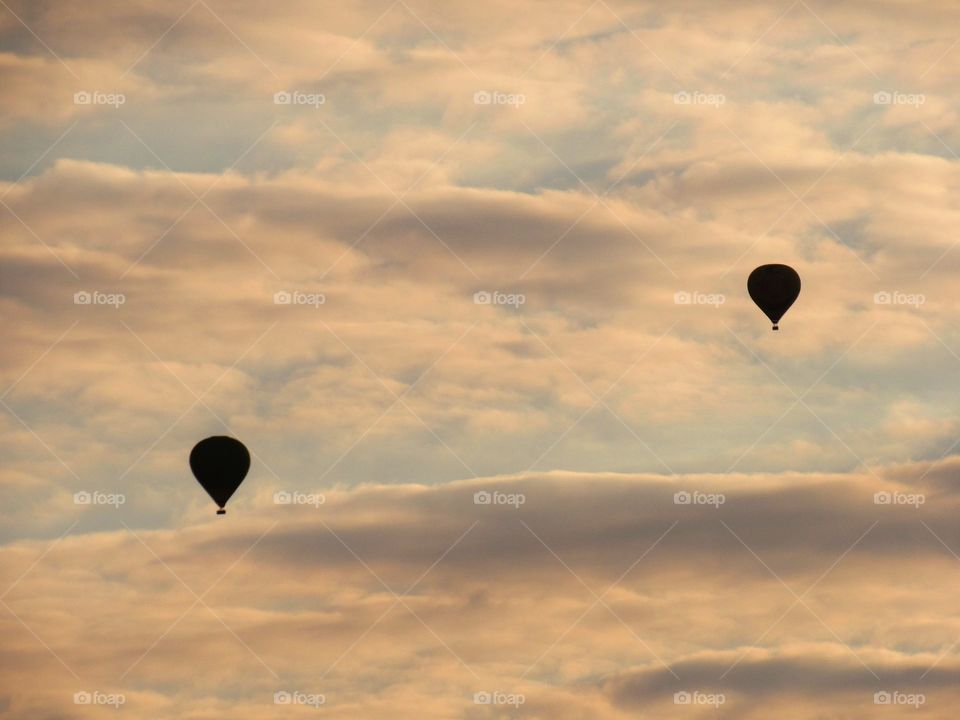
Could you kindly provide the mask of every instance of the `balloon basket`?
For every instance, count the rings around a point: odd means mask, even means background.
[[[226,513],[225,509],[221,508],[222,509],[218,509],[216,513],[218,515],[225,515]]]
[[[775,323],[772,327],[773,332],[774,331],[778,331],[779,330],[779,326],[776,324]]]

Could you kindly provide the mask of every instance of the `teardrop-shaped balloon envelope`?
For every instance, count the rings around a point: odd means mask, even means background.
[[[778,330],[778,323],[785,313],[793,304],[799,295],[801,287],[801,281],[797,272],[791,267],[781,264],[768,264],[758,267],[752,271],[747,282],[748,291],[751,298],[773,323],[773,330]]]
[[[239,441],[233,438],[224,436],[213,436],[200,441],[190,453],[189,462],[192,471],[197,480],[219,507],[217,514],[225,514],[224,506],[243,481],[250,467],[250,455],[246,447]]]

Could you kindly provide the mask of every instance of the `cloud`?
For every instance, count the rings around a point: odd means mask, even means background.
[[[16,240],[3,253],[3,303],[20,318],[5,349],[9,433],[16,433],[11,488],[27,508],[31,492],[121,491],[134,480],[159,491],[184,472],[184,451],[197,437],[226,431],[255,440],[255,473],[332,483],[440,481],[534,469],[682,472],[712,470],[840,470],[910,458],[935,458],[948,451],[956,433],[952,397],[942,384],[956,366],[948,261],[936,265],[922,283],[873,278],[834,240],[817,245],[824,255],[804,258],[803,237],[781,241],[804,279],[804,291],[785,321],[789,344],[774,336],[742,290],[742,273],[753,261],[737,246],[723,248],[718,238],[741,239],[730,223],[613,199],[602,207],[578,191],[545,191],[534,194],[453,186],[445,175],[422,182],[401,203],[374,179],[333,182],[295,172],[269,177],[199,175],[61,160],[51,170],[8,187],[9,227]],[[476,305],[475,291],[523,295],[522,305]],[[77,292],[124,296],[122,305],[76,305]],[[155,522],[175,517],[143,500],[129,508]],[[312,305],[276,305],[277,291],[324,299]],[[676,305],[675,294],[722,297],[715,305]],[[182,508],[193,492],[187,478],[177,486]],[[51,526],[21,516],[18,528]],[[883,253],[907,256],[891,238]]]
[[[525,695],[534,715],[572,695],[575,706],[596,704],[603,718],[641,706],[673,713],[672,694],[683,689],[726,693],[732,708],[793,704],[795,717],[811,717],[822,697],[865,709],[880,690],[926,693],[932,711],[951,694],[957,668],[943,653],[958,631],[949,600],[960,537],[952,528],[958,499],[929,477],[955,474],[955,458],[940,465],[891,468],[882,483],[866,473],[842,475],[638,476],[556,473],[474,480],[442,485],[369,486],[329,490],[315,503],[273,504],[277,486],[262,488],[215,521],[208,507],[177,529],[129,528],[108,517],[109,530],[89,532],[97,514],[116,510],[90,508],[60,541],[24,541],[4,547],[8,591],[4,633],[23,660],[4,682],[16,717],[37,706],[68,714],[73,692],[88,688],[128,694],[124,712],[136,716],[204,713],[203,707],[241,702],[253,713],[268,710],[278,689],[325,694],[330,715],[374,712],[379,703],[407,698],[400,714],[470,712],[472,693],[488,690]],[[927,494],[923,505],[875,504],[874,493]],[[724,496],[720,504],[676,504],[677,493]],[[42,693],[19,691],[32,672],[52,679]],[[475,493],[491,493],[491,504],[476,504]]]
[[[726,693],[719,716],[801,718],[873,715],[873,693],[926,693],[925,713],[946,718],[955,703],[954,615],[957,399],[957,153],[952,3],[879,2],[765,7],[686,1],[675,4],[360,3],[334,7],[299,0],[265,12],[252,4],[63,3],[8,0],[1,13],[4,151],[0,167],[0,307],[8,321],[0,348],[4,580],[1,712],[20,718],[90,718],[118,691],[128,715],[165,718],[276,717],[275,692],[325,697],[322,713],[342,717],[496,717],[512,708],[473,702],[475,692],[525,698],[519,713],[542,718],[685,716],[673,692]],[[250,478],[218,521],[187,471],[186,454],[200,437],[226,433],[243,438],[255,455]],[[748,270],[765,262],[789,262],[803,277],[802,295],[775,334],[743,291]],[[122,504],[77,505],[75,493],[99,493]],[[276,506],[276,491],[326,502]],[[475,505],[473,493],[497,491],[507,504]],[[76,92],[109,95],[117,101],[76,101]],[[278,91],[314,100],[276,103]]]

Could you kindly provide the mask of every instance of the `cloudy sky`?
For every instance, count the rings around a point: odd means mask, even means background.
[[[0,297],[7,335],[0,347],[0,488],[0,717],[32,720],[274,718],[779,718],[954,717],[960,694],[960,525],[960,333],[954,276],[960,269],[960,105],[957,101],[960,11],[952,0],[815,2],[529,2],[129,0],[0,0],[0,233]],[[243,439],[253,454],[252,470],[223,518],[190,475],[186,456],[200,438],[223,433]],[[804,290],[775,333],[744,291],[750,269],[774,261],[797,268]]]

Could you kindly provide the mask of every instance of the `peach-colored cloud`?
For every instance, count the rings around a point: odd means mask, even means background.
[[[338,717],[688,717],[674,692],[725,717],[905,716],[952,717],[957,671],[953,609],[956,498],[957,238],[956,8],[949,2],[752,3],[422,3],[327,5],[298,0],[268,10],[250,3],[61,3],[9,0],[0,8],[3,156],[0,166],[0,309],[8,321],[0,352],[3,512],[0,715],[21,718],[91,718],[109,712],[147,718],[275,717],[282,711]],[[188,474],[185,455],[199,437],[228,432],[254,451],[253,471],[221,519]],[[751,267],[774,260],[796,266],[805,286],[776,334],[743,291]],[[78,506],[76,492],[101,493],[117,505]],[[495,492],[517,504],[474,504],[474,493]],[[303,502],[276,505],[278,491]]]
[[[34,711],[72,713],[73,692],[125,694],[124,712],[135,717],[203,716],[213,702],[224,711],[238,704],[252,717],[269,714],[275,691],[325,695],[324,712],[338,716],[376,713],[381,703],[405,701],[400,716],[477,713],[472,693],[494,691],[523,696],[535,717],[567,699],[611,719],[641,708],[679,717],[672,694],[686,691],[725,695],[725,709],[752,713],[790,703],[795,717],[814,717],[824,700],[868,716],[875,692],[921,693],[935,717],[948,716],[957,668],[948,648],[958,628],[949,598],[956,568],[955,491],[935,491],[936,478],[956,473],[955,460],[940,466],[903,466],[882,482],[865,473],[842,475],[637,476],[558,474],[482,479],[439,486],[375,486],[327,491],[314,503],[303,493],[290,504],[275,504],[279,484],[254,490],[222,519],[206,506],[191,524],[156,530],[121,526],[115,509],[81,511],[64,538],[13,543],[3,550],[6,583],[4,633],[21,662],[6,676],[3,690],[15,717]],[[39,674],[50,680],[37,690],[28,679]],[[89,531],[102,522],[114,529]]]

